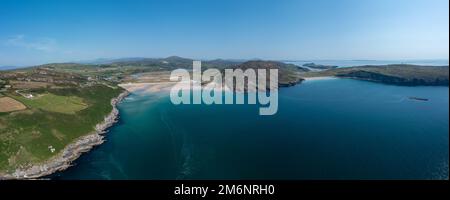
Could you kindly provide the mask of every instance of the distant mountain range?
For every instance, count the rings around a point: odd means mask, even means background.
[[[334,65],[324,65],[311,63],[307,63],[302,66],[275,61],[252,60],[248,61],[220,59],[202,61],[202,69],[215,68],[222,70],[228,68],[238,68],[245,69],[252,68],[279,69],[279,80],[280,86],[289,86],[294,85],[302,81],[304,77],[329,76],[358,79],[397,85],[449,85],[448,65],[444,66],[431,66],[402,64],[380,65],[363,65],[352,67],[345,67],[341,68]],[[149,58],[135,57],[115,59],[109,59],[103,58],[90,61],[66,63],[53,63],[31,67],[44,67],[69,71],[91,71],[97,75],[104,75],[105,71],[108,67],[108,72],[118,71],[119,72],[125,70],[127,74],[132,74],[155,71],[169,71],[180,68],[185,69],[192,69],[193,59],[176,56],[172,56],[164,58]],[[0,70],[13,69],[18,67],[5,66],[0,68]],[[310,71],[309,69],[315,69]]]
[[[172,56],[164,58],[156,58],[134,57],[121,58],[115,59],[101,58],[92,60],[80,61],[76,61],[71,63],[94,65],[102,65],[125,66],[159,66],[165,68],[191,68],[193,59],[176,56]],[[231,59],[215,59],[213,60],[202,60],[202,66],[206,68],[214,66],[214,67],[221,68],[237,65],[246,61],[247,60]]]
[[[101,58],[89,60],[75,61],[72,63],[87,64],[110,64],[115,62],[119,62],[134,61],[146,59],[147,58],[141,57],[127,57],[125,58]]]
[[[136,63],[147,64],[151,64],[165,62],[174,62],[178,63],[183,62],[192,62],[194,59],[180,57],[178,56],[168,56],[170,57],[162,58],[158,58],[136,57],[114,58],[100,58],[91,60],[75,61],[72,63],[85,64],[112,64],[116,63],[116,64],[120,63],[124,64],[127,63],[131,63],[138,64]],[[207,62],[219,64],[228,63],[241,63],[246,61],[248,60],[242,59],[214,59],[210,60],[202,60],[203,62]]]

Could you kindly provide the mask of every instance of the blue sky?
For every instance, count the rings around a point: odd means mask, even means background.
[[[101,58],[140,57],[164,57],[174,55],[203,59],[224,58],[247,59],[253,58],[272,59],[448,59],[449,49],[449,0],[313,0],[296,1],[256,0],[194,0],[190,1],[180,0],[159,1],[117,0],[34,0],[0,0],[0,65],[29,65],[45,63],[84,60]]]

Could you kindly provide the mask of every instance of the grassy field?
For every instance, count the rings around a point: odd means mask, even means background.
[[[91,86],[93,87],[79,88],[49,89],[48,94],[44,95],[42,100],[50,100],[59,104],[55,112],[55,108],[51,108],[51,103],[35,102],[31,103],[26,101],[23,102],[31,106],[31,108],[25,110],[0,114],[0,172],[11,172],[17,168],[30,166],[35,163],[40,163],[50,158],[58,153],[68,144],[72,142],[79,137],[87,134],[93,131],[96,124],[102,121],[105,116],[111,112],[112,108],[109,101],[121,93],[122,89],[115,89],[101,85]],[[49,146],[53,147],[56,151],[52,153]],[[63,108],[67,103],[69,108]]]
[[[15,97],[20,101],[23,102],[27,107],[32,108],[41,109],[46,111],[64,113],[69,114],[73,114],[88,107],[88,106],[83,99],[77,96],[62,96],[49,93],[44,94],[36,95],[36,97],[31,98],[27,98],[20,96]]]

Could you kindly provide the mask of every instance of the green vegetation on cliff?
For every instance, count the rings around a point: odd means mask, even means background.
[[[43,97],[57,97],[50,100],[56,107],[51,108],[50,102],[44,102],[38,99],[34,103],[32,98],[28,99],[13,93],[7,93],[6,95],[24,103],[28,108],[25,110],[8,113],[2,113],[0,116],[0,172],[11,172],[18,168],[27,168],[34,164],[44,162],[61,151],[64,147],[78,138],[94,131],[95,125],[102,121],[105,116],[111,112],[112,108],[110,101],[121,93],[122,89],[115,89],[102,85],[96,85],[88,87],[69,87],[57,89],[47,89]]]

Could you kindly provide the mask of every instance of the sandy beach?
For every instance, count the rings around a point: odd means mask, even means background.
[[[166,91],[170,91],[170,88],[174,86],[176,84],[173,82],[157,82],[155,83],[128,83],[120,84],[118,85],[131,93],[138,92],[155,92]]]
[[[198,89],[205,88],[205,86],[196,86],[192,87],[192,82],[158,82],[154,83],[128,83],[120,84],[118,85],[131,93],[139,92],[144,93],[165,92],[170,92],[171,88],[177,84],[178,87],[183,90],[188,90],[192,89],[194,90]],[[214,84],[216,85],[213,85],[214,90],[218,90],[229,91],[229,88],[225,86],[222,89],[219,84]]]

